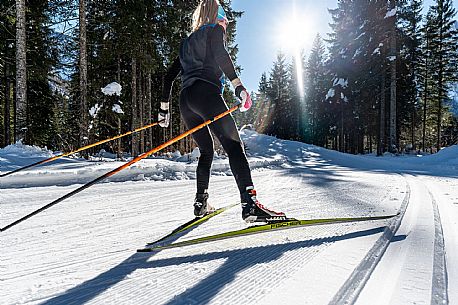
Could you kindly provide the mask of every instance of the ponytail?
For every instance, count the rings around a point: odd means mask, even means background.
[[[202,0],[194,12],[193,15],[192,32],[196,31],[202,26],[206,24],[215,24],[217,21],[217,17],[219,4],[219,0]]]

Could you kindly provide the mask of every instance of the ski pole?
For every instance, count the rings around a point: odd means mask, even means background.
[[[76,150],[66,153],[51,157],[47,159],[43,160],[37,162],[17,169],[0,175],[0,178],[13,174],[26,169],[57,160],[58,159],[74,154],[78,152],[83,151],[96,146],[115,140],[126,136],[155,126],[161,122],[156,122],[151,124],[150,124],[122,134],[118,135],[114,137],[97,142],[80,148]]]
[[[76,194],[77,194],[95,184],[119,172],[133,164],[161,150],[182,139],[220,119],[233,112],[240,107],[240,103],[239,103],[222,113],[209,120],[208,120],[197,126],[166,142],[155,148],[136,157],[130,161],[107,173],[91,181],[71,192],[65,195],[46,205],[0,229],[0,233],[10,228],[35,215],[61,202],[66,199],[71,197]]]

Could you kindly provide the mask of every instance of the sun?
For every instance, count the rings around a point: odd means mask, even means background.
[[[310,21],[304,18],[300,18],[296,11],[292,15],[281,19],[283,22],[277,26],[276,40],[279,48],[286,56],[294,58],[294,60],[298,85],[298,92],[302,100],[304,96],[304,85],[303,56],[303,52],[310,48],[313,40],[313,27]]]
[[[291,55],[299,50],[300,51],[309,48],[313,39],[313,25],[310,21],[305,18],[303,18],[296,13],[291,16],[283,18],[281,23],[278,25],[277,38],[279,44],[282,51],[287,53]]]
[[[318,31],[312,16],[305,11],[299,10],[294,0],[291,10],[285,10],[283,16],[279,17],[273,26],[275,27],[274,37],[276,48],[287,56],[294,59],[296,74],[298,85],[298,92],[302,100],[304,96],[304,76],[303,57],[311,48],[313,43],[314,37]]]

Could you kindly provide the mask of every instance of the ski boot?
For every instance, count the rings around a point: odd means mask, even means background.
[[[208,193],[204,192],[206,193],[196,193],[196,195],[194,203],[194,215],[197,217],[202,217],[214,211],[215,209],[207,203],[208,197],[209,197]]]
[[[242,217],[247,223],[258,222],[278,222],[286,220],[286,215],[282,212],[277,212],[270,210],[265,207],[257,200],[256,196],[256,192],[253,186],[248,186],[245,192],[241,194],[242,204]]]

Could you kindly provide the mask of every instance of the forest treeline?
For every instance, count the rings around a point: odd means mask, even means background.
[[[46,146],[50,149],[67,151],[138,128],[156,121],[165,71],[178,53],[179,42],[189,34],[192,13],[199,1],[137,0],[133,1],[52,0],[48,1],[5,0],[0,3],[0,101],[1,105],[0,112],[1,123],[0,144],[4,146],[19,140],[26,144]],[[158,145],[185,130],[178,113],[178,102],[173,102],[172,121],[168,129],[156,127],[101,147],[114,152],[138,154]],[[228,15],[233,21],[228,29],[228,47],[235,61],[238,49],[234,45],[236,21],[242,14],[231,10],[230,1],[221,1]],[[104,94],[101,89],[114,82],[122,86],[121,96]],[[192,142],[189,137],[170,149],[189,150]],[[177,100],[180,88],[179,79],[174,86],[173,99]],[[229,91],[226,98],[232,98]]]
[[[260,81],[256,115],[245,122],[255,121],[255,127],[260,131],[287,139],[293,139],[349,153],[376,153],[409,151],[414,152],[422,151],[435,152],[444,147],[458,143],[458,25],[456,13],[451,0],[438,0],[422,15],[423,1],[419,0],[340,0],[336,9],[328,10],[332,16],[331,33],[324,39],[318,34],[308,57],[294,58],[290,64],[280,52],[268,76],[264,74]],[[299,95],[296,59],[300,61],[299,65],[303,67],[305,94]]]
[[[297,140],[351,153],[359,153],[410,150],[436,151],[444,146],[458,144],[458,114],[453,106],[452,90],[458,79],[458,52],[456,15],[451,0],[439,0],[422,16],[422,0],[338,0],[336,9],[329,10],[333,20],[331,33],[325,38],[317,36],[308,57],[294,58],[291,63],[280,53],[269,74],[265,73],[260,80],[258,92],[253,94],[255,105],[251,112],[234,114],[239,124],[252,124],[256,130],[285,139]],[[165,71],[177,54],[180,41],[189,34],[192,13],[199,1],[157,0],[114,1],[72,0],[3,0],[0,5],[0,146],[5,146],[20,140],[26,144],[45,146],[52,150],[68,151],[151,123],[156,121]],[[173,88],[172,119],[169,129],[153,128],[101,147],[120,155],[124,153],[135,155],[144,152],[185,131],[180,118],[177,100],[180,88],[179,79]],[[235,43],[237,21],[243,13],[232,10],[230,0],[225,0],[221,3],[232,21],[228,30],[228,48],[235,63],[239,49]],[[107,95],[100,90],[115,81],[122,86],[121,95]],[[189,152],[194,145],[189,137],[169,149]],[[303,84],[298,84],[297,65],[304,67]],[[235,99],[230,90],[225,90],[225,97],[230,103]],[[303,95],[298,87],[306,88]]]

